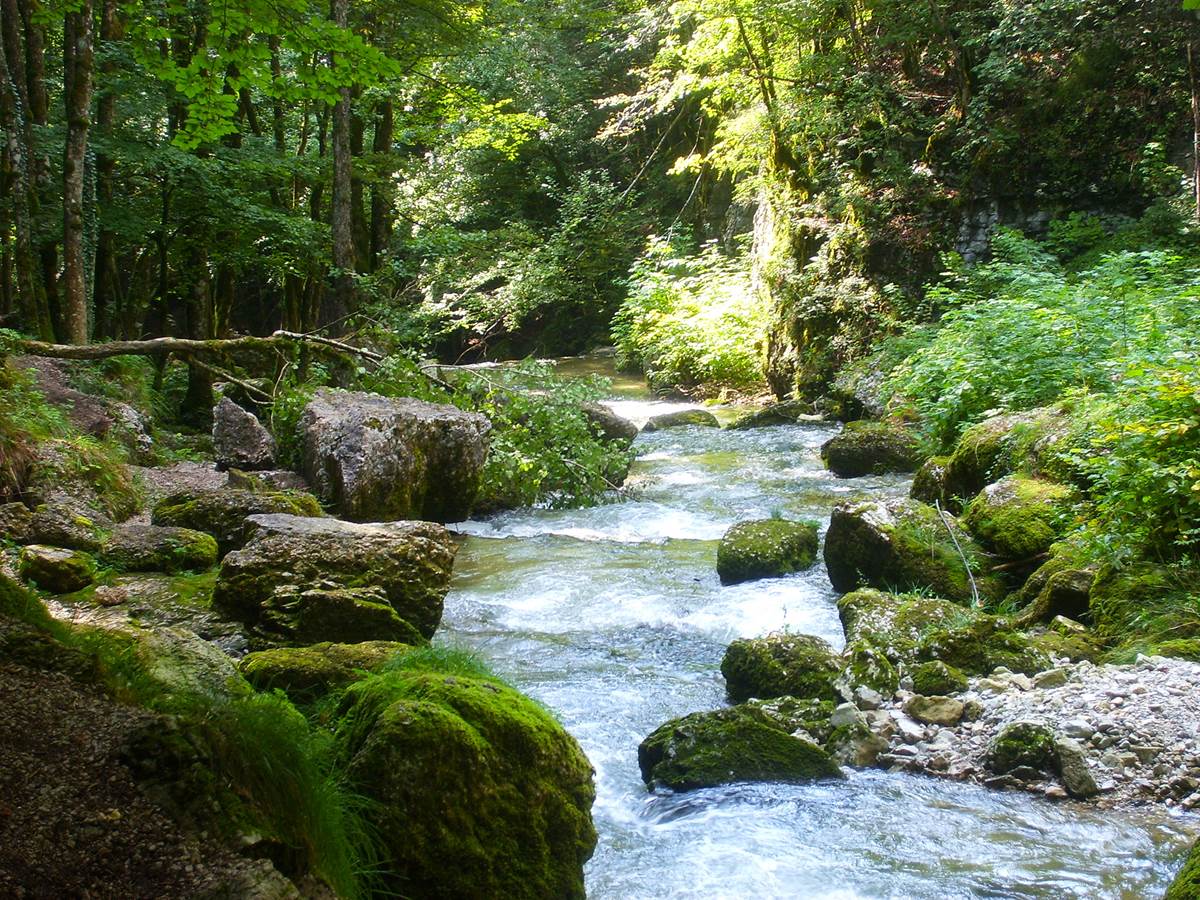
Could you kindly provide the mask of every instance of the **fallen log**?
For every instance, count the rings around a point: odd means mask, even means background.
[[[34,356],[75,360],[97,360],[126,355],[159,357],[173,355],[186,357],[210,355],[227,355],[238,352],[272,350],[284,345],[304,344],[377,362],[385,358],[379,353],[326,337],[279,330],[268,336],[242,336],[234,338],[204,340],[169,337],[78,345],[56,344],[32,340],[15,340],[10,346],[14,351]]]

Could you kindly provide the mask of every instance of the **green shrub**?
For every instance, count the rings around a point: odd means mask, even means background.
[[[748,264],[741,257],[725,257],[712,243],[698,253],[688,253],[684,239],[652,238],[646,251],[633,266],[629,279],[629,293],[613,320],[612,331],[620,366],[643,371],[654,388],[677,388],[709,394],[719,388],[752,389],[763,386],[761,351],[767,328],[767,314],[751,287]]]

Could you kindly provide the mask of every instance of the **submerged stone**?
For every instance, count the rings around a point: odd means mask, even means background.
[[[756,579],[781,576],[809,568],[815,563],[818,547],[818,524],[811,522],[797,522],[780,519],[768,519],[736,523],[724,535],[719,543],[717,555],[717,568],[722,584],[733,584]]]

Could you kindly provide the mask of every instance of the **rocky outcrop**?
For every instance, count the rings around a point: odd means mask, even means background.
[[[649,433],[672,428],[689,426],[719,428],[719,421],[710,411],[698,409],[689,409],[655,416],[650,418],[642,430]]]
[[[808,740],[793,736],[781,721],[755,705],[747,705],[693,714],[665,723],[639,744],[638,758],[643,780],[648,784],[658,784],[676,791],[684,791],[735,782],[773,781],[800,782],[843,777],[840,768],[825,750]]]
[[[214,452],[219,469],[266,470],[274,468],[276,452],[275,440],[270,433],[254,415],[226,397],[222,397],[213,409],[213,420],[212,435]]]
[[[224,557],[214,594],[215,606],[251,626],[267,642],[302,645],[324,641],[352,643],[372,639],[419,643],[431,637],[440,622],[456,547],[450,534],[438,524],[419,522],[365,524],[283,515],[260,515],[248,520],[254,535],[244,548]]]
[[[278,648],[250,653],[240,661],[239,667],[242,674],[252,686],[261,691],[282,690],[296,703],[308,703],[334,690],[343,688],[376,672],[398,654],[410,649],[410,645],[394,642],[377,640],[351,644],[320,643],[304,647]]]
[[[486,417],[447,405],[436,405],[412,399],[392,399],[369,393],[323,390],[318,392],[302,413],[300,428],[303,473],[318,495],[340,515],[354,521],[382,521],[416,519],[440,522],[461,521],[469,516],[478,491],[481,472],[487,456],[491,426]]]
[[[324,515],[319,503],[314,496],[301,492],[222,489],[183,490],[168,496],[157,503],[152,512],[152,523],[157,526],[181,527],[208,533],[216,539],[220,553],[225,554],[244,545],[252,532],[247,520],[251,515],[270,514],[285,514],[293,516],[319,517]]]
[[[829,440],[821,447],[821,455],[830,471],[840,477],[850,478],[891,473],[912,473],[919,467],[925,456],[913,435],[905,427],[890,423],[864,420],[847,423],[842,432]]]
[[[402,671],[363,681],[346,690],[337,743],[351,786],[370,802],[366,813],[383,844],[382,887],[397,894],[434,898],[494,897],[551,899],[584,897],[583,864],[590,858],[597,839],[589,812],[595,795],[590,763],[573,738],[539,705],[501,683],[489,679],[437,673]]]
[[[21,577],[35,584],[43,590],[56,594],[67,594],[83,589],[95,581],[97,570],[94,559],[85,552],[42,545],[30,545],[23,548],[20,555],[19,570]]]
[[[210,568],[217,563],[218,548],[216,541],[211,535],[193,529],[147,525],[123,525],[115,528],[101,549],[101,560],[105,565],[124,572],[163,572],[172,574],[192,570],[197,571]]]
[[[840,660],[827,642],[820,638],[807,635],[780,633],[763,638],[736,640],[728,647],[721,663],[721,672],[725,679],[729,698],[736,703],[752,698],[769,699],[785,696],[801,699],[834,700],[839,697],[833,684],[841,668]]]
[[[841,592],[867,586],[895,590],[931,591],[939,597],[965,602],[973,600],[972,581],[982,600],[997,600],[1005,594],[1005,587],[998,579],[984,574],[986,555],[948,513],[943,517],[934,508],[908,498],[843,504],[834,509],[824,545],[824,558],[833,587]]]
[[[1062,536],[1072,519],[1074,492],[1068,487],[1052,482],[1014,474],[984,488],[968,505],[962,520],[964,526],[985,548],[1006,559],[1027,560],[1048,552],[1052,544]]]
[[[778,519],[767,519],[739,523],[731,527],[723,536],[718,546],[717,557],[717,570],[722,584],[734,584],[746,581],[779,576],[805,570],[815,563],[818,547],[818,525],[811,522],[797,522]]]
[[[812,404],[805,401],[789,400],[773,404],[762,409],[744,414],[725,427],[729,430],[742,430],[796,424],[800,422],[820,421],[821,417],[816,415]]]

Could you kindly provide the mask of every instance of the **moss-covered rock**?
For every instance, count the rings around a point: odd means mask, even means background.
[[[873,590],[863,590],[844,595],[837,604],[850,647],[860,644],[876,648],[894,663],[911,669],[921,663],[937,660],[969,674],[987,674],[1000,665],[1015,671],[1034,673],[1050,666],[1050,659],[1025,635],[1013,630],[1007,620],[943,600],[907,595],[895,595]]]
[[[27,506],[18,502],[0,504],[0,541],[8,541],[19,544],[30,543],[30,529],[32,521],[32,512]]]
[[[762,409],[744,414],[725,427],[729,430],[742,430],[793,424],[803,421],[815,419],[813,405],[805,401],[788,400],[773,404]]]
[[[1200,842],[1197,842],[1193,847],[1182,868],[1172,882],[1164,896],[1164,900],[1200,900]]]
[[[19,570],[21,577],[35,584],[40,588],[54,594],[65,594],[80,590],[94,582],[97,572],[95,560],[85,552],[36,544],[24,547],[20,553]]]
[[[239,667],[242,674],[252,686],[259,690],[282,689],[296,703],[310,702],[334,690],[342,688],[379,670],[398,653],[410,649],[409,645],[386,641],[367,641],[354,644],[321,643],[299,648],[278,648],[249,654],[241,660]]]
[[[1064,542],[1053,545],[1050,556],[1026,581],[1021,590],[1020,598],[1024,606],[1014,621],[1018,627],[1027,627],[1036,623],[1049,621],[1060,615],[1075,620],[1090,620],[1090,594],[1098,566],[1089,561],[1081,549]]]
[[[915,472],[909,496],[914,499],[931,505],[940,504],[947,507],[948,499],[946,488],[947,467],[950,458],[946,456],[934,456],[926,460]]]
[[[258,514],[283,514],[302,517],[321,517],[323,512],[317,499],[310,494],[297,491],[256,491],[225,489],[209,489],[178,492],[163,498],[154,508],[151,521],[154,525],[186,528],[207,533],[216,538],[219,553],[223,555],[244,545],[249,538],[252,530],[247,523],[248,517]]]
[[[938,659],[916,665],[910,673],[915,693],[927,696],[943,696],[964,692],[968,687],[968,680],[962,671]]]
[[[846,423],[842,432],[824,444],[821,449],[821,455],[829,470],[840,477],[859,477],[872,474],[907,473],[915,471],[925,458],[915,438],[907,428],[893,423],[863,420]]]
[[[945,490],[953,509],[957,500],[965,502],[987,486],[1005,476],[1017,473],[1054,478],[1065,474],[1065,466],[1058,457],[1073,428],[1069,410],[1062,406],[1055,406],[995,416],[967,429],[960,437],[946,465]]]
[[[671,428],[690,426],[719,428],[720,424],[715,415],[706,410],[696,409],[689,409],[655,416],[650,418],[642,430],[648,433]]]
[[[113,530],[102,549],[100,558],[105,565],[126,572],[160,571],[173,574],[185,571],[198,571],[210,568],[216,564],[218,549],[216,541],[211,535],[193,529],[147,525],[123,525]]]
[[[986,548],[1006,559],[1023,560],[1045,553],[1062,535],[1072,519],[1074,492],[1068,487],[1052,482],[1020,475],[1012,475],[984,488],[968,505],[962,521],[967,530]]]
[[[1053,730],[1045,725],[1032,722],[1015,722],[1007,725],[998,732],[989,745],[985,759],[985,764],[989,770],[998,775],[1007,774],[1020,767],[1026,767],[1045,772],[1054,772],[1057,767],[1057,754],[1055,750],[1055,738]]]
[[[818,547],[818,525],[813,522],[798,522],[779,519],[768,519],[737,523],[724,534],[719,544],[717,555],[717,568],[722,584],[732,584],[756,579],[780,576],[809,568],[815,563]]]
[[[42,544],[94,553],[100,549],[111,521],[101,517],[84,505],[65,499],[55,499],[38,505],[34,510],[28,525],[26,541],[30,543]]]
[[[1151,563],[1138,563],[1122,568],[1106,564],[1099,569],[1090,587],[1089,608],[1094,625],[1103,637],[1120,637],[1135,629],[1140,618],[1150,615],[1168,604],[1168,598],[1179,593],[1181,588],[1168,568]]]
[[[223,560],[214,595],[215,607],[255,628],[268,639],[300,644],[324,641],[351,643],[372,639],[419,643],[432,636],[440,621],[456,547],[447,529],[433,523],[407,522],[367,525],[324,519],[271,515],[251,517],[254,538],[241,550],[230,553]]]
[[[944,517],[934,508],[909,498],[842,504],[834,509],[824,545],[824,557],[832,585],[839,591],[851,591],[861,587],[873,587],[891,590],[928,590],[941,597],[964,602],[973,600],[971,575],[982,600],[999,600],[1006,591],[998,578],[985,574],[987,556],[948,513]]]
[[[384,847],[382,887],[401,895],[427,897],[584,898],[583,864],[590,858],[597,839],[590,813],[594,792],[591,766],[574,739],[539,705],[498,681],[407,670],[376,676],[349,686],[342,703],[336,743],[351,785],[370,801],[367,814]]]
[[[780,728],[790,734],[805,737],[816,744],[824,745],[832,733],[833,729],[830,719],[836,708],[835,702],[826,700],[802,699],[794,697],[783,696],[764,700],[752,700],[742,705],[757,710],[777,722]]]
[[[1182,659],[1200,662],[1200,638],[1188,638],[1163,641],[1155,644],[1149,649],[1149,653],[1164,657]]]
[[[809,741],[794,736],[782,727],[780,722],[756,706],[745,705],[709,712],[696,713],[665,723],[645,739],[638,748],[639,765],[646,784],[660,784],[673,790],[682,791],[741,781],[767,781],[804,782],[818,779],[843,777],[841,771],[827,752]]]
[[[843,652],[843,666],[834,683],[843,699],[850,701],[855,700],[861,688],[866,688],[876,692],[884,699],[893,696],[899,687],[900,675],[895,665],[888,658],[884,649],[866,640],[857,640],[847,644]]]
[[[838,697],[832,683],[840,670],[839,659],[827,642],[820,638],[807,635],[780,633],[763,638],[736,640],[728,647],[721,664],[721,671],[726,681],[728,696],[735,703],[753,698],[768,699],[783,696],[832,701]]]
[[[1073,663],[1085,660],[1095,662],[1105,655],[1107,648],[1105,642],[1089,629],[1078,632],[1065,633],[1052,629],[1032,631],[1027,634],[1031,647],[1035,650],[1050,657],[1067,659]]]

